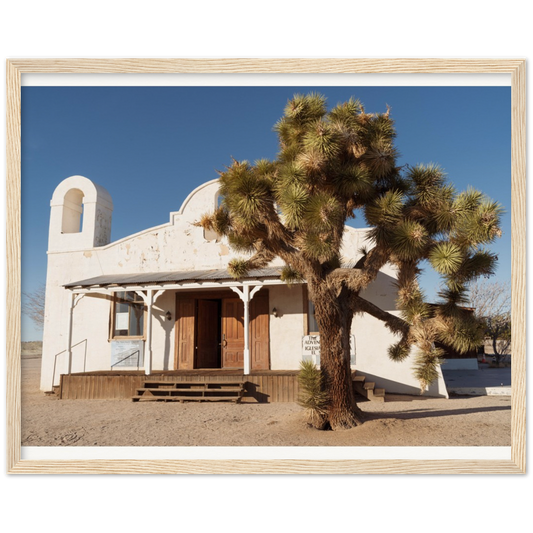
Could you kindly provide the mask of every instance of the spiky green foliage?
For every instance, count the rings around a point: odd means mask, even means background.
[[[423,393],[431,383],[438,379],[439,375],[438,370],[439,365],[444,363],[443,354],[444,356],[444,351],[439,348],[432,348],[427,352],[421,350],[415,358],[413,369],[414,371],[414,375],[419,381],[421,393]]]
[[[408,261],[417,259],[423,252],[428,240],[428,233],[422,223],[412,220],[406,219],[399,222],[396,226],[391,242],[392,248],[400,260]]]
[[[303,281],[303,276],[297,271],[288,265],[285,265],[282,269],[280,277],[281,280],[287,283],[287,285],[291,286],[291,284],[297,283]]]
[[[275,161],[259,160],[254,163],[233,161],[220,175],[221,206],[210,216],[203,217],[199,224],[227,236],[232,249],[247,256],[230,261],[229,272],[238,279],[252,269],[265,267],[277,256],[285,262],[281,277],[288,283],[306,280],[315,305],[317,322],[345,331],[355,313],[368,313],[380,320],[399,338],[388,352],[393,360],[404,360],[414,344],[418,349],[416,371],[421,383],[429,383],[436,375],[440,355],[434,348],[435,341],[442,341],[464,351],[477,342],[477,320],[466,317],[462,309],[468,284],[479,276],[492,274],[497,257],[486,248],[500,235],[501,206],[474,189],[459,193],[448,181],[444,170],[435,164],[398,167],[395,144],[396,130],[388,108],[385,113],[368,113],[360,102],[353,98],[329,109],[322,94],[297,94],[287,103],[283,115],[274,128],[279,140],[279,151]],[[346,219],[363,215],[370,228],[366,253],[353,269],[341,269],[341,252]],[[398,317],[364,299],[364,291],[376,278],[380,270],[387,262],[397,267]],[[329,377],[325,389],[351,395],[343,383],[349,383],[348,366],[332,378],[339,365],[333,364],[333,358],[348,350],[348,341],[336,339],[337,346],[327,345],[332,341],[321,336],[321,366]],[[443,288],[436,306],[429,306],[419,286],[420,262],[427,262],[441,275]],[[331,424],[346,427],[354,417],[345,414],[349,402],[341,402],[332,391]],[[337,418],[344,412],[343,421]]]
[[[465,312],[464,309],[458,309],[454,316],[449,316],[445,317],[441,315],[442,323],[437,335],[438,340],[447,345],[462,353],[475,349],[483,343],[484,328],[482,323],[472,314]]]
[[[461,265],[462,259],[462,255],[461,250],[458,246],[448,242],[442,242],[434,246],[428,257],[431,264],[435,270],[441,274],[452,275],[458,270]]]
[[[238,279],[245,277],[249,270],[250,270],[250,266],[248,260],[238,259],[232,259],[228,265],[228,272],[234,277]]]
[[[401,362],[405,360],[410,354],[410,345],[406,342],[401,341],[390,346],[388,350],[388,354],[390,359],[396,362]]]
[[[298,404],[305,409],[308,423],[313,426],[319,429],[323,429],[326,420],[328,401],[328,396],[324,386],[324,378],[320,369],[311,361],[302,361],[300,364],[300,370],[298,376],[299,391]]]

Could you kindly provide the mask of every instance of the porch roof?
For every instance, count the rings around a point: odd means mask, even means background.
[[[62,286],[68,289],[80,289],[126,287],[164,286],[188,284],[215,284],[224,285],[228,283],[239,284],[244,282],[269,280],[281,282],[281,268],[270,267],[251,271],[244,277],[238,280],[232,277],[226,269],[222,269],[191,271],[153,272],[145,272],[130,274],[112,274],[99,276],[79,281],[70,282]]]

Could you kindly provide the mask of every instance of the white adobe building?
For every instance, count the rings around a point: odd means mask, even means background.
[[[42,391],[49,391],[59,384],[61,375],[102,371],[114,372],[143,371],[147,375],[160,371],[181,371],[197,369],[236,369],[245,376],[261,371],[297,371],[302,358],[312,357],[318,362],[317,331],[305,284],[288,287],[279,277],[281,262],[273,262],[269,268],[252,272],[244,280],[233,280],[225,269],[233,255],[226,240],[195,225],[203,213],[214,211],[218,203],[218,180],[207,182],[190,193],[178,211],[170,214],[170,222],[110,243],[113,203],[108,191],[83,176],[72,176],[59,183],[52,197],[49,239],[41,384]],[[352,329],[352,366],[389,393],[419,394],[419,386],[412,374],[412,360],[396,363],[389,360],[386,350],[396,339],[377,319],[366,315],[354,318]],[[390,312],[395,312],[394,269],[386,266],[364,294],[365,298]],[[348,264],[355,265],[367,230],[346,227],[342,253]],[[442,374],[425,394],[448,397]]]

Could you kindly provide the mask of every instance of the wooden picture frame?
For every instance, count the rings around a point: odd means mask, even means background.
[[[193,473],[214,474],[230,473],[237,474],[503,474],[526,473],[526,339],[525,335],[526,241],[526,140],[525,135],[526,99],[526,82],[525,59],[209,59],[9,59],[7,63],[7,323],[7,468],[8,473],[75,474],[163,474]],[[21,141],[21,75],[26,73],[87,73],[91,74],[110,73],[212,73],[273,73],[450,74],[510,74],[512,95],[512,331],[513,340],[511,460],[401,460],[397,459],[345,460],[63,460],[21,460]]]

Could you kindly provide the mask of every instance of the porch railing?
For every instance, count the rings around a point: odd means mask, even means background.
[[[85,343],[85,348],[83,362],[83,371],[85,371],[86,365],[87,347],[88,339],[86,338],[71,346],[70,349],[71,350],[77,346],[83,343]],[[52,377],[52,385],[51,390],[53,390],[55,380],[56,366],[58,356],[68,351],[67,349],[66,349],[54,355],[54,361]]]

